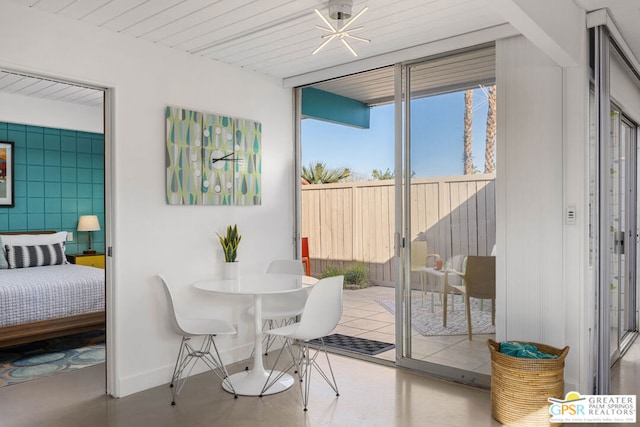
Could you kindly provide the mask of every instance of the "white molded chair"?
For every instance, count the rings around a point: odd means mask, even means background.
[[[267,273],[276,274],[296,274],[305,275],[304,266],[300,260],[292,259],[278,259],[271,262],[267,269]]]
[[[262,392],[264,392],[284,374],[294,366],[300,379],[301,385],[301,393],[304,411],[307,411],[312,368],[315,368],[339,397],[339,392],[323,339],[323,337],[331,333],[339,323],[343,310],[342,293],[344,276],[335,276],[319,280],[311,290],[299,322],[264,332],[269,335],[285,338],[285,345],[281,348],[273,367],[277,365],[284,350],[290,357],[291,364],[278,375],[273,375],[274,371],[268,377]],[[325,354],[330,376],[321,368],[316,359],[321,352]],[[321,344],[314,354],[310,354],[309,341],[319,339]],[[299,347],[298,353],[294,354],[293,345],[295,341]]]
[[[270,329],[276,326],[282,326],[295,320],[303,311],[308,295],[308,291],[305,287],[297,291],[292,293],[273,295],[264,295],[262,301],[262,318],[264,322],[264,329]],[[293,259],[281,259],[272,261],[267,269],[267,274],[288,274],[305,275],[304,266],[301,261]],[[266,356],[270,347],[273,342],[273,337],[266,336],[265,351]]]
[[[236,331],[231,324],[223,320],[212,318],[195,318],[184,316],[176,305],[176,299],[167,281],[162,275],[157,275],[161,282],[167,298],[170,319],[175,332],[182,336],[182,340],[170,385],[172,389],[172,405],[175,405],[175,399],[185,384],[197,360],[202,360],[234,393],[235,399],[237,397],[227,371],[221,359],[214,339],[215,335],[234,335]],[[190,339],[198,336],[203,336],[203,342],[199,349],[192,347]]]
[[[308,289],[304,288],[297,292],[279,295],[267,295],[263,296],[262,314],[262,319],[270,321],[269,327],[271,328],[274,320],[281,319],[290,319],[300,315],[303,311],[308,295]],[[303,264],[299,260],[291,259],[273,260],[267,269],[267,273],[272,274],[289,274],[304,275],[305,273]]]

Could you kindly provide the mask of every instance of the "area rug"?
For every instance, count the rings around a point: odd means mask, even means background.
[[[394,344],[373,340],[339,334],[333,334],[328,336],[322,337],[326,346],[349,351],[370,355],[375,355],[395,348]],[[310,340],[310,343],[320,344],[320,339]]]
[[[426,294],[423,304],[421,299],[413,300],[411,306],[412,329],[424,336],[440,336],[467,335],[467,324],[464,301],[462,295],[454,295],[455,301],[455,310],[451,313],[451,296],[449,296],[447,319],[447,328],[443,327],[442,305],[437,294],[434,300],[434,308],[432,312],[430,295]],[[495,334],[495,325],[491,325],[491,300],[484,300],[482,304],[482,310],[480,310],[480,300],[471,298],[472,334]],[[395,300],[377,299],[376,302],[393,314],[395,314]]]
[[[0,349],[0,387],[6,386],[99,364],[105,361],[104,331],[100,330],[91,332],[15,346]]]

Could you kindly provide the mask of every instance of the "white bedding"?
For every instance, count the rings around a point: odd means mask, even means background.
[[[105,303],[104,270],[96,268],[73,264],[0,270],[0,327],[89,313],[104,310]]]

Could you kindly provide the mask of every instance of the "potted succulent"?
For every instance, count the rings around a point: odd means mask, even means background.
[[[217,233],[220,242],[223,249],[225,261],[223,268],[223,277],[226,279],[236,279],[238,275],[238,262],[236,261],[237,255],[237,250],[242,237],[238,232],[237,225],[232,226],[228,226],[224,237]]]

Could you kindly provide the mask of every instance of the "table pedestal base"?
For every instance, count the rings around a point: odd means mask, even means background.
[[[294,381],[293,376],[276,371],[272,372],[272,378],[282,375],[282,377],[267,390],[264,392],[261,392],[270,373],[266,371],[248,370],[233,374],[229,376],[232,385],[237,395],[252,396],[269,395],[281,392],[286,390],[293,386]],[[223,388],[228,392],[233,393],[226,383],[223,383]]]

